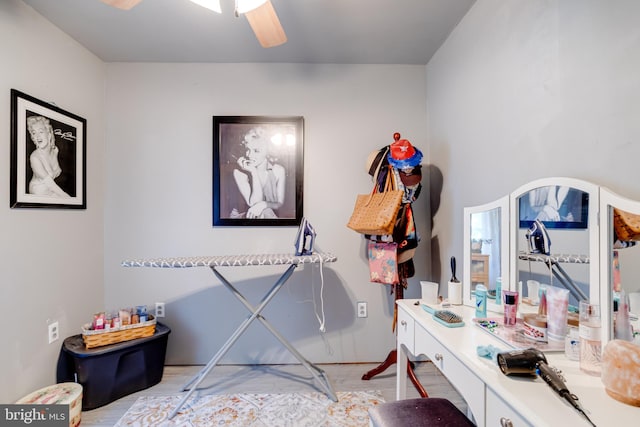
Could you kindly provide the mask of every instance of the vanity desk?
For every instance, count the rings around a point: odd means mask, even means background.
[[[586,419],[562,399],[540,378],[521,378],[504,375],[494,361],[477,355],[477,347],[490,345],[509,352],[510,347],[473,324],[475,309],[468,306],[454,306],[447,308],[463,317],[466,326],[454,328],[443,327],[411,299],[397,300],[398,309],[397,344],[398,357],[397,370],[397,400],[406,398],[407,378],[406,373],[407,357],[426,355],[464,398],[476,424],[480,426],[590,426]],[[564,376],[568,389],[577,396],[583,407],[597,427],[638,425],[640,417],[640,408],[624,404],[608,396],[599,377],[590,376],[580,372],[578,362],[568,360],[562,352],[547,352],[546,357],[550,366],[560,369]]]

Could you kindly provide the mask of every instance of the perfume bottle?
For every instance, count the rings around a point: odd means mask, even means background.
[[[601,355],[602,351],[601,338],[601,327],[600,306],[597,304],[593,304],[588,301],[580,301],[579,308],[579,329],[580,351],[580,369],[585,373],[596,376],[600,376],[601,370]]]
[[[518,298],[518,292],[514,291],[507,291],[503,291],[504,313],[504,326],[515,326],[517,321],[516,314],[517,316]]]

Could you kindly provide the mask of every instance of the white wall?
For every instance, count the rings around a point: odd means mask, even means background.
[[[640,72],[640,29],[637,18],[640,14],[640,3],[633,0],[606,2],[595,0],[478,0],[427,66],[427,79],[430,162],[441,170],[444,177],[442,204],[434,219],[433,234],[440,239],[442,254],[462,255],[463,208],[491,201],[534,179],[553,176],[567,176],[591,181],[632,199],[639,199],[637,160],[640,156]]]
[[[369,283],[363,238],[345,226],[358,193],[369,192],[372,187],[364,166],[368,153],[392,142],[393,132],[399,132],[426,152],[425,68],[421,66],[258,64],[109,64],[107,79],[107,187],[105,205],[105,283],[107,307],[165,302],[167,311],[165,322],[172,328],[167,359],[168,364],[206,363],[248,313],[206,268],[180,269],[122,268],[119,263],[124,259],[200,255],[217,255],[292,251],[296,227],[212,227],[212,115],[302,115],[305,121],[304,213],[317,230],[317,248],[336,254],[339,261],[324,267],[324,305],[327,335],[321,336],[313,305],[321,306],[319,267],[301,267],[265,311],[265,316],[309,359],[316,362],[347,362],[382,361],[395,344],[392,328],[393,299],[388,287]],[[257,321],[230,351],[222,363],[278,363],[296,361]],[[228,278],[255,302],[284,269],[272,267],[227,268]],[[406,295],[418,295],[418,280],[427,279],[427,245],[421,245],[416,255],[417,272]],[[428,196],[416,202],[416,217],[421,233],[426,236]],[[369,302],[369,318],[356,320],[355,301]]]
[[[102,308],[104,299],[103,268],[104,83],[105,77],[104,64],[78,44],[20,1],[0,1],[0,48],[3,64],[0,68],[0,91],[3,95],[0,104],[0,147],[2,151],[2,178],[0,188],[0,235],[0,311],[2,315],[0,363],[0,402],[9,403],[39,388],[55,383],[55,367],[62,341],[48,345],[47,322],[58,320],[61,338],[76,334],[94,311]],[[50,102],[87,120],[87,210],[9,209],[10,143],[10,91],[13,87],[41,100]]]

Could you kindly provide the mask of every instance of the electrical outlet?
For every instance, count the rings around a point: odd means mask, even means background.
[[[48,341],[50,345],[52,343],[59,339],[59,323],[57,321],[50,323],[48,326]]]
[[[165,317],[165,303],[163,302],[156,302],[155,305],[155,317],[157,318],[161,318]]]
[[[358,301],[360,302],[357,302],[357,317],[360,318],[365,318],[368,316],[367,303],[362,301]]]

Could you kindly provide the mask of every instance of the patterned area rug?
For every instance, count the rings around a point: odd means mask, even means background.
[[[334,402],[321,392],[305,393],[209,395],[190,400],[172,420],[166,418],[181,400],[181,396],[144,396],[139,398],[117,423],[115,427],[136,426],[144,427],[155,426],[179,426],[183,427],[200,426],[286,427],[369,427],[368,409],[384,401],[381,391],[368,391],[364,392],[337,392],[338,402]]]

